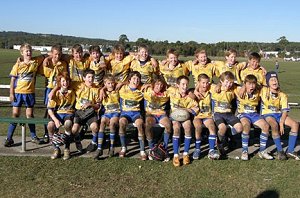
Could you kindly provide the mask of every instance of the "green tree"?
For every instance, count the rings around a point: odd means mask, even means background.
[[[278,43],[282,50],[283,48],[285,52],[287,51],[286,48],[289,43],[289,42],[285,36],[281,36],[278,40],[277,38]]]
[[[129,40],[126,34],[121,34],[119,37],[119,44],[122,44],[124,47],[126,43],[130,41]]]

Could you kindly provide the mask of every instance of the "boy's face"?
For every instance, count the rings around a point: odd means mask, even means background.
[[[115,60],[120,61],[122,61],[124,57],[124,53],[122,52],[116,52],[114,53],[115,59]]]
[[[94,75],[92,74],[87,74],[84,78],[85,85],[90,86],[88,87],[92,86],[92,85],[94,81]]]
[[[275,77],[271,77],[269,80],[269,87],[274,90],[277,90],[279,87],[279,83],[277,78]]]
[[[198,53],[197,60],[198,60],[200,64],[205,65],[207,62],[207,55],[204,53],[200,53],[199,55]]]
[[[104,84],[108,91],[112,91],[114,89],[115,83],[114,81],[110,80],[106,80],[104,83]]]
[[[256,87],[256,83],[252,82],[246,82],[245,85],[247,94],[248,93],[253,93]]]
[[[209,79],[200,79],[200,81],[198,83],[200,87],[201,90],[207,91],[209,89],[210,83]]]
[[[170,65],[175,66],[178,64],[178,57],[177,56],[173,54],[169,54],[168,57],[168,63],[169,61]]]
[[[188,90],[188,87],[189,81],[185,79],[181,79],[179,83],[178,85],[177,83],[177,85],[179,89],[179,93],[182,94],[186,94]]]
[[[60,60],[61,56],[61,52],[57,50],[52,50],[52,59],[53,63],[56,63]]]
[[[139,59],[143,61],[147,60],[148,56],[148,50],[144,49],[146,48],[141,48],[138,53],[139,57]]]
[[[233,85],[233,80],[224,79],[226,80],[222,81],[221,80],[221,85],[225,90],[226,91],[230,89],[231,89],[231,88]]]
[[[23,55],[24,60],[27,59],[27,60],[32,58],[32,50],[29,48],[24,48],[21,52],[22,57]]]
[[[75,61],[81,61],[82,59],[82,55],[83,55],[82,51],[78,51],[74,50],[72,54]]]
[[[253,58],[249,60],[249,66],[253,69],[255,69],[259,67],[259,61],[260,60],[256,59]]]
[[[66,89],[68,88],[69,84],[69,83],[65,78],[61,78],[60,82],[61,88]]]
[[[230,65],[234,65],[236,61],[236,54],[235,53],[231,53],[229,56],[225,56],[226,60],[226,62]]]
[[[96,51],[92,51],[91,54],[91,58],[92,56],[93,61],[99,61],[100,57],[100,53]]]
[[[164,86],[164,84],[162,82],[158,81],[156,82],[155,82],[153,90],[155,93],[160,93],[162,90]]]
[[[138,87],[140,84],[140,78],[138,76],[134,75],[134,77],[133,75],[129,81],[129,87],[132,88],[138,88]]]

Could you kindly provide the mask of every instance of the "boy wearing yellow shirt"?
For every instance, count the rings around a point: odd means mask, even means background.
[[[90,62],[89,69],[95,71],[94,84],[99,87],[103,86],[103,78],[107,72],[107,68],[106,66],[107,62],[104,56],[101,51],[99,46],[92,46],[89,48],[90,58]]]

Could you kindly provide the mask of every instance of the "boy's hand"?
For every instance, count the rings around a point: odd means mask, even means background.
[[[238,94],[241,99],[244,99],[245,98],[246,90],[245,86],[242,86],[241,89],[240,89]]]
[[[260,66],[260,67],[262,70],[264,75],[266,75],[267,71],[263,66]]]
[[[280,135],[283,135],[284,133],[284,123],[282,122],[279,123],[280,131]]]
[[[59,128],[62,124],[57,118],[54,122],[57,129],[59,129]]]
[[[52,57],[50,56],[49,56],[45,58],[43,62],[43,66],[45,67],[49,67]]]
[[[146,90],[150,87],[151,87],[151,84],[143,84],[141,88],[141,91],[145,91]]]
[[[217,84],[215,87],[215,91],[216,93],[220,93],[221,91],[221,84]]]
[[[15,99],[14,94],[10,94],[9,98],[10,100],[10,102],[14,102]]]
[[[159,64],[158,64],[157,60],[151,57],[151,59],[150,59],[152,64],[154,67],[158,67]]]
[[[169,62],[166,60],[162,60],[161,63],[163,65],[165,65]]]
[[[192,61],[193,65],[196,65],[200,62],[196,59],[195,59]]]

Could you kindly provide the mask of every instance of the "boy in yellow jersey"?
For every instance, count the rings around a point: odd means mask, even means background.
[[[260,144],[259,157],[263,159],[271,160],[274,158],[266,152],[266,146],[269,134],[269,126],[262,116],[257,112],[257,108],[259,104],[260,100],[260,92],[255,75],[250,74],[245,77],[243,82],[245,89],[245,94],[242,96],[238,95],[242,87],[237,87],[235,90],[238,105],[237,106],[238,114],[237,116],[240,120],[243,126],[242,139],[242,151],[241,160],[249,160],[248,153],[249,135],[251,128],[251,124],[258,126],[261,130],[260,140]]]
[[[237,51],[233,49],[231,49],[225,52],[225,62],[223,61],[213,61],[214,65],[215,63],[216,72],[216,76],[219,77],[220,77],[220,75],[226,71],[230,71],[234,76],[234,82],[240,82],[239,75],[240,70],[245,67],[246,63],[242,62],[243,63],[239,63],[236,59],[237,53]]]
[[[263,68],[259,65],[260,63],[261,57],[258,53],[254,52],[249,55],[249,59],[248,62],[247,67],[246,67],[240,71],[240,78],[241,82],[244,82],[246,76],[250,74],[253,74],[257,79],[257,83],[260,85],[266,85],[265,78],[265,69]]]
[[[92,132],[92,140],[86,149],[88,153],[97,150],[97,141],[98,137],[97,136],[99,128],[98,125],[98,116],[96,111],[100,108],[99,97],[99,89],[93,84],[95,72],[92,70],[88,69],[84,71],[83,76],[84,83],[82,83],[80,87],[76,90],[76,103],[75,108],[76,110],[74,119],[74,123],[72,128],[72,132],[75,136],[75,141],[76,147],[79,152],[83,152],[81,143],[80,138],[78,133],[81,125],[88,124]],[[81,117],[80,114],[90,110],[93,112],[89,116]]]
[[[186,76],[180,76],[177,80],[177,87],[169,87],[167,91],[170,98],[171,113],[177,109],[184,109],[194,116],[198,114],[199,108],[197,102],[189,96],[188,92],[189,78]],[[189,119],[183,122],[176,121],[171,118],[173,126],[173,147],[174,153],[173,164],[176,168],[180,166],[179,153],[179,149],[180,145],[179,142],[181,127],[183,127],[185,135],[184,144],[183,160],[183,164],[186,165],[190,164],[189,153],[191,138],[192,125],[192,121]]]
[[[195,53],[196,62],[194,61],[187,61],[185,64],[188,69],[191,73],[194,79],[195,87],[198,81],[198,76],[201,74],[205,74],[209,77],[210,81],[211,84],[212,80],[212,79],[215,74],[215,65],[211,63],[210,59],[207,56],[207,54],[205,50],[197,50]]]
[[[211,85],[211,95],[214,115],[213,115],[215,123],[218,128],[218,137],[219,141],[218,145],[217,145],[221,155],[225,155],[226,153],[224,147],[225,140],[225,136],[227,129],[227,125],[231,126],[233,131],[235,131],[238,133],[242,132],[243,127],[238,118],[234,115],[232,107],[232,103],[235,99],[234,86],[234,75],[229,71],[225,71],[227,72],[222,73],[219,79],[218,87],[220,85],[220,92],[216,90],[216,85]]]
[[[34,117],[33,113],[33,109],[35,102],[35,87],[36,75],[39,70],[39,68],[42,64],[44,56],[32,57],[32,47],[26,43],[21,45],[20,50],[22,57],[16,63],[13,67],[10,73],[11,80],[10,85],[10,100],[12,103],[13,108],[12,111],[12,117],[19,117],[22,105],[24,103],[26,107],[26,117],[30,118]],[[8,128],[8,132],[6,140],[4,145],[7,147],[13,146],[14,142],[12,138],[17,124],[17,123],[10,123]],[[39,139],[36,134],[35,125],[33,124],[28,124],[30,131],[32,142],[39,144],[41,143]]]
[[[157,62],[154,66],[153,62],[157,61],[156,60],[150,57],[148,51],[148,47],[144,45],[140,45],[138,49],[138,60],[134,59],[131,63],[130,69],[133,71],[138,71],[141,75],[141,83],[144,84],[150,84],[154,76],[158,75],[158,71]]]
[[[70,79],[67,73],[63,73],[57,77],[57,83],[59,88],[54,94],[51,100],[49,100],[47,107],[49,116],[51,120],[48,124],[48,129],[51,140],[54,134],[54,133],[58,131],[59,127],[64,126],[65,132],[64,131],[65,137],[65,147],[63,159],[66,160],[70,158],[70,139],[72,127],[72,123],[75,110],[75,92],[69,88]],[[60,149],[58,145],[53,144],[54,150],[53,154],[50,159],[55,159],[60,157],[61,153]]]
[[[95,73],[94,84],[99,87],[101,87],[103,84],[103,78],[106,73],[107,68],[106,67],[106,60],[101,51],[99,46],[92,46],[89,48],[90,58],[90,63],[89,67],[90,69],[95,71]]]
[[[174,49],[170,49],[169,51],[168,49],[166,56],[167,60],[165,61],[160,62],[159,69],[160,67],[160,72],[163,76],[168,86],[176,86],[176,81],[178,77],[184,75],[184,76],[188,76],[189,72],[185,65],[181,63],[180,63],[178,59],[179,55]]]
[[[145,131],[149,147],[150,150],[154,148],[153,135],[153,127],[155,124],[159,124],[163,126],[165,129],[163,134],[163,138],[164,148],[167,151],[168,144],[169,138],[171,131],[171,124],[170,120],[167,115],[166,110],[166,105],[169,101],[169,97],[166,90],[166,86],[167,86],[163,78],[164,77],[155,77],[152,82],[152,86],[147,88],[144,92],[144,104],[146,112]],[[169,160],[168,156],[165,161]],[[151,157],[149,154],[149,158],[151,161]]]
[[[51,49],[51,56],[45,58],[43,65],[43,67],[40,67],[42,71],[41,72],[45,77],[47,82],[44,98],[44,103],[47,107],[48,101],[48,96],[52,89],[55,88],[56,84],[56,80],[57,76],[67,72],[67,64],[66,62],[61,60],[62,52],[62,47],[59,45],[53,45]],[[47,129],[47,125],[45,125],[45,131],[44,140],[45,142],[49,142],[49,138]],[[46,113],[44,117],[47,118],[48,116],[48,111],[46,111]]]
[[[145,152],[144,139],[144,133],[143,124],[144,126],[143,118],[141,112],[141,105],[143,98],[143,94],[140,88],[140,82],[141,76],[139,72],[133,70],[128,77],[129,81],[129,85],[123,85],[119,91],[121,112],[119,122],[119,133],[121,145],[121,150],[119,153],[119,157],[123,158],[126,154],[126,142],[125,138],[126,130],[126,126],[130,123],[134,123],[138,130],[138,136],[140,147],[140,157],[142,160],[146,160],[147,156]]]
[[[110,74],[106,74],[103,79],[106,94],[100,94],[100,103],[101,101],[104,109],[104,113],[101,117],[101,121],[100,126],[98,137],[98,148],[97,150],[94,158],[97,159],[103,154],[102,146],[104,135],[104,131],[106,126],[109,126],[110,130],[110,144],[109,155],[111,158],[114,154],[114,150],[115,134],[119,123],[120,109],[120,100],[119,93],[115,90],[116,84],[114,77]]]
[[[199,97],[198,99],[198,103],[200,111],[199,112],[195,117],[193,121],[193,122],[195,129],[195,136],[196,140],[195,145],[195,150],[193,154],[193,159],[199,159],[201,152],[201,136],[203,125],[208,128],[209,132],[209,139],[208,137],[209,145],[209,149],[208,158],[211,159],[219,159],[220,156],[219,156],[218,152],[214,149],[216,140],[216,129],[215,124],[212,117],[211,98],[210,89],[210,77],[206,74],[203,73],[198,76],[197,89]]]
[[[298,155],[294,150],[298,134],[299,126],[298,122],[297,122],[287,115],[290,109],[288,103],[287,95],[280,90],[278,76],[276,72],[272,71],[266,74],[266,79],[267,87],[263,87],[261,91],[261,113],[270,125],[272,130],[272,134],[273,140],[277,148],[278,154],[278,160],[284,160],[288,157],[296,160],[300,159]],[[283,151],[280,138],[280,135],[283,135],[284,131],[284,125],[288,125],[291,129],[289,135],[288,147],[285,154]]]

